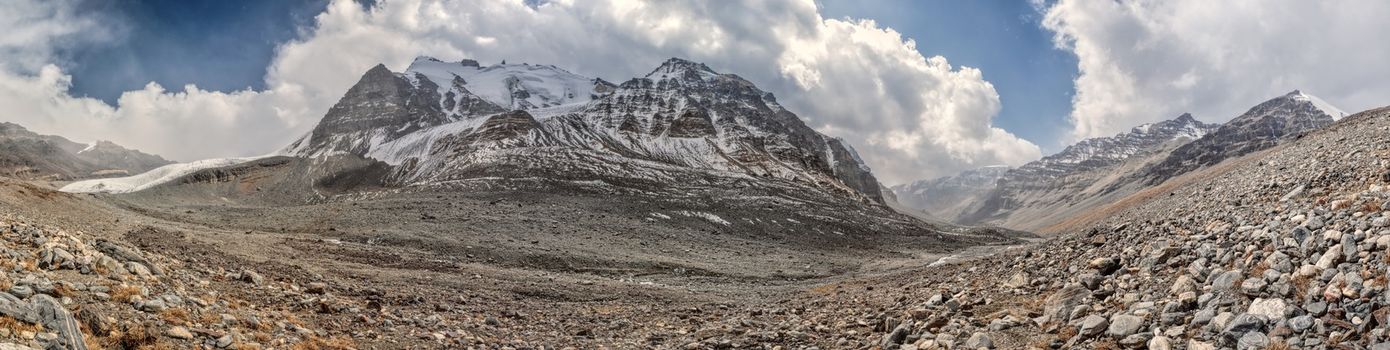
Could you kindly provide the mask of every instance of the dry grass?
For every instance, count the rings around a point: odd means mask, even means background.
[[[92,271],[96,273],[99,276],[105,276],[109,275],[110,271],[105,264],[95,263],[97,264],[92,264]]]
[[[9,330],[13,333],[30,332],[37,333],[43,330],[43,326],[36,324],[32,324],[25,322],[6,316],[0,316],[0,329],[5,329]]]
[[[111,298],[116,301],[123,302],[130,302],[136,296],[142,295],[139,287],[127,285],[113,287],[111,289]]]
[[[1064,341],[1070,339],[1074,337],[1079,333],[1079,329],[1074,326],[1069,325],[1062,327],[1058,332],[1056,336]]]
[[[21,264],[23,269],[30,272],[38,272],[39,270],[36,259],[27,259],[23,260]]]
[[[1306,297],[1311,284],[1311,277],[1299,275],[1295,275],[1291,280],[1295,288],[1295,300],[1305,300]]]
[[[71,288],[68,284],[64,283],[58,283],[54,285],[54,293],[61,297],[72,297],[77,295],[76,291]]]
[[[168,323],[176,325],[185,325],[189,319],[189,315],[186,310],[178,308],[171,308],[163,311],[160,314],[161,319]]]
[[[1362,212],[1373,213],[1379,212],[1384,209],[1378,201],[1368,201],[1364,203],[1361,209]]]
[[[263,332],[255,332],[253,335],[253,339],[263,343],[268,342],[273,338],[270,334]]]
[[[123,329],[114,332],[111,336],[105,339],[104,344],[106,348],[122,349],[160,350],[175,349],[173,345],[165,341],[161,341],[156,329],[140,323],[131,323],[125,325]]]
[[[1115,340],[1107,338],[1096,342],[1092,345],[1094,350],[1115,350],[1120,349],[1119,345],[1117,344]]]
[[[1281,340],[1273,340],[1263,349],[1268,350],[1289,350],[1293,348],[1285,342]]]
[[[1252,267],[1249,273],[1250,276],[1262,276],[1269,268],[1267,262],[1261,261]]]

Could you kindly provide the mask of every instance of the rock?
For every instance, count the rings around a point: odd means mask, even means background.
[[[1148,341],[1147,346],[1149,350],[1171,350],[1172,348],[1170,341],[1167,337],[1161,336],[1156,336]]]
[[[327,288],[327,284],[322,282],[313,282],[307,284],[305,291],[312,294],[324,294]]]
[[[1265,349],[1269,346],[1270,342],[1269,338],[1261,332],[1254,331],[1246,333],[1237,340],[1236,345],[1237,350],[1261,350]]]
[[[981,348],[990,349],[994,348],[991,338],[985,332],[976,332],[968,339],[963,344],[966,349],[979,349]]]
[[[1106,330],[1109,324],[1105,317],[1095,315],[1089,315],[1082,319],[1079,334],[1088,337],[1097,335]]]
[[[70,312],[65,309],[59,301],[47,295],[37,295],[32,298],[33,307],[37,312],[45,329],[57,333],[59,337],[55,343],[60,344],[71,350],[86,350],[87,346],[83,339],[83,334],[77,321]]]
[[[193,338],[193,334],[186,328],[181,326],[176,326],[166,330],[164,333],[166,336],[177,339],[181,339],[185,340]]]
[[[261,275],[254,271],[250,270],[245,270],[241,272],[239,280],[257,285],[262,285],[264,279]]]
[[[1083,303],[1083,301],[1091,295],[1090,291],[1084,287],[1078,284],[1070,284],[1055,292],[1049,296],[1044,300],[1044,317],[1054,321],[1064,322],[1068,321],[1071,313],[1074,308]]]
[[[1120,269],[1120,264],[1113,258],[1103,257],[1093,259],[1088,263],[1088,267],[1095,270],[1102,275],[1109,275]]]
[[[149,262],[138,249],[122,246],[106,240],[98,239],[96,244],[96,248],[107,255],[122,262],[135,262],[145,266],[155,275],[162,275],[163,271]]]
[[[1237,316],[1225,325],[1221,333],[1223,338],[1233,341],[1239,339],[1248,333],[1263,333],[1267,322],[1266,318],[1262,316],[1250,314],[1247,313]]]
[[[1241,271],[1227,271],[1218,275],[1212,279],[1211,285],[1214,292],[1229,291],[1233,291],[1237,280],[1241,279],[1243,275]]]
[[[1174,295],[1178,295],[1186,292],[1190,292],[1194,293],[1198,291],[1197,285],[1190,275],[1184,274],[1176,278],[1170,288],[1170,293]]]
[[[1311,316],[1305,315],[1292,318],[1288,321],[1288,325],[1293,331],[1297,333],[1301,333],[1307,330],[1313,326],[1315,319]]]
[[[1286,312],[1287,305],[1283,299],[1279,298],[1263,299],[1257,297],[1251,304],[1247,312],[1250,314],[1262,316],[1268,319],[1275,320],[1282,320]]]
[[[18,344],[5,342],[7,343],[0,343],[0,350],[39,350],[34,348]]]
[[[1332,268],[1342,261],[1342,252],[1341,245],[1337,244],[1329,248],[1317,261],[1318,262],[1314,265],[1321,270],[1326,270]]]
[[[1205,342],[1192,339],[1188,341],[1186,348],[1189,350],[1214,350],[1217,348],[1212,343]]]
[[[1023,287],[1028,285],[1028,275],[1022,272],[1019,272],[1012,275],[1003,285],[1006,288],[1014,289]]]
[[[1241,285],[1241,290],[1244,294],[1253,296],[1258,295],[1262,292],[1267,285],[1267,282],[1261,278],[1252,277],[1243,281]]]
[[[880,343],[880,347],[887,348],[892,345],[902,344],[910,333],[911,329],[911,322],[901,322],[889,333],[884,335]]]
[[[1143,323],[1143,318],[1132,315],[1115,315],[1110,318],[1109,322],[1109,326],[1107,330],[1107,335],[1117,338],[1121,338],[1137,333]]]
[[[32,287],[25,285],[15,285],[10,288],[9,293],[17,297],[22,299],[27,298],[34,295],[35,293]]]

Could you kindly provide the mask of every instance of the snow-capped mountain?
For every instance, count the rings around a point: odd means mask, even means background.
[[[1288,94],[1263,102],[1225,124],[1207,136],[1174,150],[1165,160],[1146,169],[1140,174],[1149,185],[1156,185],[1166,180],[1202,167],[1213,165],[1225,160],[1275,146],[1283,139],[1327,126],[1348,114],[1316,97],[1295,89]]]
[[[968,170],[957,174],[895,186],[891,188],[899,203],[914,208],[921,209],[930,216],[941,219],[952,220],[956,218],[972,203],[976,202],[996,186],[997,181],[1008,173],[1012,168],[1001,165],[995,165]]]
[[[1133,128],[1128,132],[1109,137],[1102,137],[1086,139],[1067,147],[1060,152],[1026,164],[1020,167],[1010,177],[1010,182],[1032,182],[1064,176],[1069,173],[1102,167],[1118,163],[1137,154],[1152,150],[1156,146],[1177,140],[1197,140],[1218,128],[1219,124],[1209,124],[1198,121],[1189,114],[1185,113],[1174,119],[1156,123],[1144,124]]]
[[[0,122],[0,175],[23,178],[35,178],[59,180],[120,176],[140,173],[171,162],[160,157],[125,148],[108,141],[99,141],[87,144],[78,143],[59,136],[37,134],[13,123]]]
[[[391,181],[401,184],[439,183],[484,174],[548,175],[570,178],[617,178],[656,182],[694,180],[707,175],[781,179],[832,189],[881,202],[878,183],[852,149],[839,140],[818,133],[777,103],[773,96],[734,74],[719,74],[703,64],[672,58],[644,76],[614,85],[599,79],[583,77],[553,66],[522,64],[483,66],[472,60],[451,63],[420,57],[405,72],[395,73],[380,65],[367,72],[309,134],[293,143],[285,154],[319,159],[348,154],[380,160],[393,166]]]
[[[1012,169],[990,167],[968,171],[959,175],[898,187],[894,192],[901,203],[912,205],[945,220],[969,224],[1000,223],[1018,210],[1034,207],[1063,208],[1066,201],[1082,198],[1098,184],[1104,184],[1117,179],[1109,176],[1114,170],[1185,143],[1201,138],[1217,129],[1218,125],[1200,122],[1187,113],[1170,120],[1137,126],[1127,132],[1108,137],[1085,139],[1057,153]]]

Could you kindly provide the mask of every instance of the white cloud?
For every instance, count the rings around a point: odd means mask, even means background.
[[[1286,0],[1241,0],[1227,1],[1185,0],[1159,1],[1137,0],[1110,1],[1062,0],[1044,8],[1044,26],[1056,33],[1057,44],[1076,53],[1080,62],[1073,107],[1074,137],[1107,136],[1141,123],[1168,119],[1187,111],[1204,120],[1225,122],[1264,100],[1298,89],[1318,96],[1350,112],[1390,104],[1390,66],[1384,63],[1390,55],[1390,41],[1383,38],[1390,30],[1390,2],[1371,0],[1314,1]]]
[[[281,45],[268,70],[265,91],[209,92],[190,86],[172,93],[156,85],[123,94],[116,107],[67,95],[68,79],[52,65],[38,74],[0,72],[0,104],[38,102],[22,109],[6,106],[7,117],[33,128],[80,138],[101,138],[181,159],[252,154],[273,150],[310,128],[358,77],[377,62],[402,70],[414,56],[424,54],[446,59],[475,58],[485,63],[503,60],[550,64],[617,82],[644,74],[668,57],[678,56],[704,62],[719,71],[738,74],[777,94],[780,100],[818,130],[849,139],[886,183],[943,175],[980,165],[1017,164],[1039,157],[1038,147],[990,124],[1000,105],[996,92],[977,69],[952,67],[943,57],[922,57],[912,41],[871,21],[823,18],[811,0],[779,1],[711,2],[554,1],[530,8],[520,1],[465,1],[387,0],[366,9],[350,0],[336,0],[300,40]]]

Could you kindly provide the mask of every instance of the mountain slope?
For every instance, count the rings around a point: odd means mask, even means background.
[[[997,175],[996,180],[988,186],[974,186],[968,195],[957,195],[968,200],[962,203],[954,203],[956,215],[942,217],[947,220],[971,224],[985,223],[1019,227],[1018,223],[1036,223],[1043,216],[1055,214],[1085,198],[1101,196],[1103,185],[1118,181],[1116,169],[1134,168],[1133,163],[1141,163],[1151,155],[1203,136],[1216,129],[1216,125],[1199,122],[1187,113],[1171,120],[1142,125],[1115,136],[1087,139],[1070,146],[1058,153]],[[899,199],[914,196],[913,192],[898,192]],[[1018,216],[1017,222],[1009,218],[1021,210],[1027,212]],[[933,200],[918,196],[917,202]]]
[[[716,73],[705,65],[671,58],[650,73],[615,86],[600,79],[585,78],[551,66],[519,64],[482,67],[472,61],[449,63],[422,57],[403,73],[392,73],[383,66],[374,67],[335,105],[313,131],[287,148],[287,154],[315,159],[347,154],[379,160],[394,166],[390,181],[396,184],[442,183],[481,176],[548,176],[574,180],[615,180],[710,183],[706,178],[781,179],[882,203],[878,182],[852,149],[839,140],[819,134],[777,103],[773,96],[736,75]]]
[[[125,175],[140,173],[170,163],[161,157],[127,149],[107,141],[100,141],[90,144],[80,144],[58,136],[40,135],[13,123],[0,122],[0,171],[3,175],[18,178],[64,180]]]
[[[891,190],[901,204],[924,211],[928,216],[942,220],[953,220],[961,215],[970,205],[983,199],[982,197],[995,188],[999,179],[1003,178],[1012,168],[1005,166],[989,166],[961,172],[955,175],[940,177],[935,179],[918,181],[892,187]]]
[[[1166,180],[1202,167],[1214,165],[1226,159],[1237,157],[1274,146],[1284,139],[1327,126],[1346,114],[1319,99],[1296,90],[1285,95],[1263,102],[1225,124],[1208,136],[1174,150],[1165,160],[1146,169],[1140,175],[1148,185],[1156,185]]]

